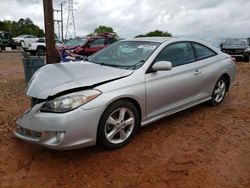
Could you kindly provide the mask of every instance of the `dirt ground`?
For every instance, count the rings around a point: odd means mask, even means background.
[[[238,74],[237,79],[221,106],[213,107],[203,104],[159,121],[141,129],[129,145],[119,150],[113,151],[106,151],[98,147],[93,147],[69,151],[54,151],[16,139],[12,133],[17,119],[29,106],[29,99],[25,94],[25,87],[23,71],[21,61],[17,59],[13,62],[0,62],[0,187],[121,187],[154,187],[193,188],[197,187],[212,188],[220,187],[225,188],[233,188],[250,187],[250,63],[238,63]]]

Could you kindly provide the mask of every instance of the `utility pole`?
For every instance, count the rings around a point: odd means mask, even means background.
[[[53,11],[53,4],[52,0],[43,0],[44,12],[44,16],[46,40],[46,60],[47,64],[51,64],[56,63],[56,54],[55,43],[54,28]]]
[[[58,26],[58,31],[57,31],[59,39],[61,35],[61,38],[62,42],[64,38],[63,37],[63,3],[62,3],[60,4],[61,8],[60,10],[53,10],[57,13],[60,12],[60,16],[61,18],[57,20],[54,20],[54,22],[56,22]],[[61,25],[61,30],[60,28]]]

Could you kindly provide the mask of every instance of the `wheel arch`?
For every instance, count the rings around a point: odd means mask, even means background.
[[[225,78],[227,82],[227,86],[226,91],[228,91],[230,87],[231,82],[229,74],[225,73],[223,74],[222,74],[220,78]]]
[[[38,50],[38,48],[41,48],[46,49],[45,46],[39,45],[38,45],[36,49]]]
[[[110,101],[105,109],[106,110],[109,106],[118,101],[128,101],[132,103],[136,108],[138,111],[140,120],[141,122],[142,116],[142,111],[140,103],[134,98],[132,97],[124,97],[126,96],[122,97],[116,98],[114,100]]]

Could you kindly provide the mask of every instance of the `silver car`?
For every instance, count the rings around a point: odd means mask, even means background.
[[[201,41],[195,40],[175,38],[138,38],[119,41],[93,55],[84,61],[46,65],[35,73],[28,85],[27,95],[32,98],[32,106],[22,117],[17,120],[17,128],[14,134],[20,139],[54,149],[73,149],[98,144],[108,149],[117,149],[127,144],[134,136],[138,128],[180,111],[201,103],[208,101],[215,106],[221,103],[235,78],[236,72],[236,66],[232,58],[212,46]]]

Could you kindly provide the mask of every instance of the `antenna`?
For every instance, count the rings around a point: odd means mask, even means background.
[[[67,11],[67,15],[66,30],[65,39],[74,38],[76,37],[75,18],[74,20],[74,5],[77,4],[74,0],[65,0]]]

